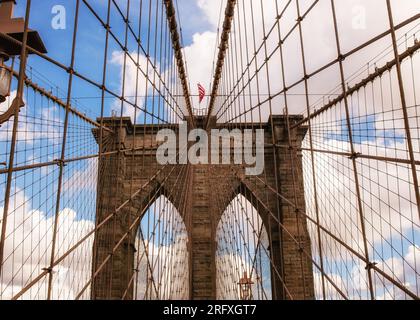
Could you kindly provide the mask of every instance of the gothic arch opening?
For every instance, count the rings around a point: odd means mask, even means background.
[[[216,289],[217,299],[226,300],[272,300],[271,271],[269,252],[269,243],[268,234],[260,215],[256,209],[243,195],[239,194],[231,201],[223,213],[216,229]]]
[[[134,289],[134,300],[183,300],[189,298],[189,255],[187,247],[188,236],[186,227],[182,218],[174,204],[165,196],[161,194],[147,210],[144,215],[138,228],[135,239],[135,247],[134,268],[135,272]]]

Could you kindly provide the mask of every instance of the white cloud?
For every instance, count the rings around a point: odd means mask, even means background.
[[[270,262],[268,255],[268,247],[269,245],[267,232],[264,227],[262,228],[262,220],[257,211],[247,199],[242,195],[238,195],[227,207],[222,216],[217,227],[216,234],[216,271],[218,275],[216,281],[217,295],[218,299],[238,299],[239,293],[239,288],[238,283],[241,278],[246,273],[253,283],[252,288],[254,299],[271,299],[271,285]],[[261,227],[262,231],[260,237],[260,246],[258,246],[258,238]]]
[[[67,196],[71,197],[82,191],[92,191],[96,194],[98,171],[98,158],[92,158],[82,162],[76,163],[74,167],[69,167],[71,169],[65,171],[65,178],[63,184],[63,191]],[[69,164],[71,166],[74,164]],[[82,166],[82,168],[79,167]]]
[[[223,22],[224,16],[224,11],[226,4],[226,0],[221,0],[217,1],[211,0],[197,0],[197,4],[199,8],[200,8],[206,19],[210,23],[213,28],[212,32],[213,31],[219,27],[219,23]]]
[[[46,268],[50,263],[51,247],[53,235],[53,226],[54,222],[53,215],[47,217],[44,212],[32,208],[31,203],[22,190],[16,190],[16,194],[11,197],[6,233],[5,254],[2,276],[0,280],[0,295],[2,299],[10,299],[15,295]],[[73,299],[90,277],[91,273],[91,256],[93,237],[90,237],[54,269],[53,276],[52,299]],[[94,228],[94,222],[78,219],[75,211],[65,208],[59,212],[59,221],[57,233],[57,244],[55,257],[58,258],[62,255],[81,238]],[[46,299],[48,285],[47,276],[22,296],[23,299]],[[89,298],[90,293],[88,289],[84,298]],[[0,208],[1,213],[4,209]]]
[[[415,261],[420,259],[419,253],[414,246],[420,230],[420,226],[413,187],[409,182],[411,174],[410,167],[402,165],[398,166],[375,161],[358,159],[359,180],[368,249],[371,262],[375,262],[379,268],[414,292],[418,292],[418,266]],[[358,205],[351,161],[338,156],[315,152],[314,156],[317,179],[317,197],[319,205],[320,224],[356,251],[363,255],[364,251]],[[340,272],[337,284],[350,298],[368,298],[366,266],[329,236],[325,234],[322,238],[323,255],[326,271],[335,280],[337,268]],[[307,214],[316,221],[316,214],[312,181],[311,154],[305,151],[303,160]],[[393,298],[405,298],[400,290],[392,287],[390,283],[377,276],[375,284],[376,294],[381,298],[391,298],[389,292],[393,293]],[[349,142],[329,140],[324,142],[323,147],[328,150],[349,150]],[[309,226],[313,252],[318,255],[318,239],[315,225],[310,221]],[[377,156],[389,156],[387,147],[377,141],[375,151]],[[362,154],[369,154],[369,146],[362,144],[357,147]],[[339,297],[335,289],[330,288],[328,295],[332,298]],[[316,284],[316,290],[320,290],[319,280]]]
[[[201,34],[198,33],[194,34],[192,44],[184,48],[185,56],[187,62],[189,77],[189,82],[191,86],[191,95],[197,95],[197,84],[200,83],[206,88],[206,94],[210,94],[210,82],[212,79],[212,71],[213,67],[212,63],[215,51],[217,34],[209,31]],[[192,101],[195,108],[199,107],[198,97],[193,97]],[[207,105],[209,100],[205,99],[202,104],[202,107]]]
[[[19,122],[17,130],[17,141],[29,145],[31,145],[43,139],[50,141],[52,144],[60,138],[60,128],[56,124],[62,122],[58,116],[57,107],[54,105],[49,108],[40,108],[40,113],[39,117],[34,115],[37,110],[24,99],[25,106],[20,109],[19,118]],[[12,136],[12,132],[14,117],[11,117],[6,123],[2,124],[0,131],[0,141],[10,141]],[[10,93],[10,95],[4,103],[0,104],[0,112],[2,113],[6,111],[11,105],[16,96],[16,90]]]
[[[160,196],[150,207],[143,218],[141,226],[144,239],[144,243],[139,232],[137,236],[135,245],[137,250],[136,256],[135,269],[139,270],[136,286],[136,293],[137,299],[163,300],[167,299],[172,300],[181,300],[189,298],[189,275],[188,264],[189,262],[187,244],[187,233],[185,225],[178,211],[165,196]],[[148,279],[155,280],[147,285]]]
[[[176,236],[172,244],[168,245],[157,245],[145,239],[144,245],[139,237],[137,237],[136,246],[138,253],[136,253],[137,263],[135,261],[135,268],[139,270],[136,286],[136,291],[137,299],[162,300],[168,299],[173,300],[184,300],[189,298],[188,263],[187,236],[181,233]],[[147,285],[147,278],[151,279],[153,274],[153,282],[149,281],[149,285]],[[145,247],[148,253],[146,258]],[[163,223],[163,229],[167,225]]]
[[[130,117],[133,122],[136,120],[134,118],[137,114],[137,121],[143,113],[143,112],[140,108],[144,110],[146,102],[145,95],[151,96],[152,86],[150,82],[154,80],[154,69],[148,60],[144,55],[140,54],[138,58],[140,68],[139,70],[133,60],[137,61],[137,52],[128,53],[131,55],[132,59],[127,55],[125,64],[125,73],[124,70],[124,52],[120,51],[114,51],[112,54],[112,58],[110,62],[114,65],[120,67],[120,87],[119,89],[121,92],[124,74],[125,74],[125,85],[123,95],[131,104],[127,103],[123,103],[123,109],[122,114],[126,117]],[[120,100],[115,100],[111,108],[115,112],[118,117],[121,112],[121,108],[122,104]],[[146,71],[150,80],[147,80],[145,75]],[[132,105],[136,104],[139,108],[136,108]],[[157,66],[156,70],[159,70],[159,66]],[[155,75],[155,76],[157,80],[157,75]],[[136,92],[137,94],[137,100],[136,97]]]
[[[386,259],[394,238],[405,237],[411,242],[416,240],[409,234],[420,230],[409,166],[388,164],[358,159],[359,177],[361,181],[362,203],[366,221],[366,231],[371,255],[378,259]],[[322,224],[359,252],[363,253],[363,247],[351,161],[346,158],[317,153],[315,158]],[[375,81],[372,91],[367,93],[368,101],[357,102],[357,96],[350,100],[352,117],[361,117],[377,113],[371,124],[378,132],[371,128],[369,134],[380,135],[382,131],[391,129],[389,133],[401,138],[374,137],[356,144],[357,151],[366,154],[407,159],[405,135],[400,106],[395,71],[392,75],[392,97],[389,88],[387,74],[382,80],[387,83],[382,89],[382,102],[379,80]],[[347,52],[389,28],[385,1],[357,1],[336,2],[342,52]],[[337,56],[331,12],[330,1],[320,1],[303,22],[304,45],[308,73],[331,61]],[[314,123],[315,148],[345,152],[350,152],[349,142],[331,140],[327,135],[329,130],[337,136],[341,135],[344,107],[337,106]],[[345,77],[349,77],[381,53],[380,57],[374,60],[379,67],[393,59],[390,40],[388,36],[344,61]],[[338,67],[328,69],[309,81],[309,94],[325,94],[324,101],[317,95],[309,97],[311,106],[318,108],[328,101],[328,93],[341,93]],[[284,43],[284,55],[286,86],[303,78],[302,61],[298,34],[296,29]],[[262,69],[258,77],[261,99],[265,98],[269,90],[274,93],[282,89],[281,62],[278,50],[268,62],[270,83],[268,88],[266,69]],[[275,1],[264,2],[264,20],[258,3],[253,7],[257,49],[263,40],[263,26],[267,32],[275,22]],[[288,92],[289,113],[300,113],[306,110],[304,88],[302,84]],[[332,265],[349,262],[351,257],[329,239],[324,241],[324,251]],[[254,51],[251,27],[251,14],[249,6],[245,4],[245,19],[241,15],[242,43],[249,43],[248,57],[252,57]],[[392,2],[396,24],[410,17],[417,11],[415,1]],[[410,106],[414,106],[413,92],[420,90],[412,87],[409,69],[411,61],[415,71],[420,67],[418,55],[403,64],[407,98]],[[306,177],[307,202],[310,214],[314,214],[313,191],[309,153],[305,152],[304,158]],[[357,31],[353,25],[352,9],[361,3],[366,11],[367,29]],[[296,21],[296,4],[293,0],[281,22],[283,36]],[[272,100],[273,114],[282,114],[284,106],[283,96]],[[238,98],[239,110],[257,105],[258,97],[244,100]],[[266,42],[269,55],[278,43],[277,32],[273,32]],[[246,50],[242,48],[243,57],[236,55],[234,59],[239,65],[239,74],[244,70],[247,59]],[[355,84],[368,74],[364,71],[349,79],[349,84]],[[269,105],[261,105],[262,121],[266,120],[269,113]],[[245,92],[257,93],[256,79],[250,83],[250,90]],[[259,67],[265,59],[264,50],[256,58]],[[301,1],[301,14],[313,1]],[[239,46],[238,33],[231,32],[231,36]],[[256,70],[254,64],[250,68],[250,75],[254,74]],[[253,114],[256,121],[260,121],[257,110]],[[399,37],[413,25],[398,32]],[[374,63],[370,63],[369,73],[373,71]],[[358,135],[368,135],[360,128]],[[418,137],[418,130],[413,130],[413,136]],[[218,99],[216,109],[224,99]],[[405,48],[403,40],[400,50]],[[213,57],[206,64],[211,65]],[[386,253],[379,253],[383,247]],[[415,151],[419,147],[415,141]],[[312,247],[316,247],[315,239]],[[280,7],[285,4],[278,2]],[[245,36],[245,26],[248,30]],[[412,38],[407,44],[412,44]],[[235,49],[230,45],[230,51]],[[237,120],[247,120],[243,117]]]
[[[420,251],[419,247],[410,246],[406,255],[401,258],[391,258],[377,264],[377,267],[388,273],[393,278],[412,292],[416,292],[418,284],[420,280],[420,276],[413,272],[414,268],[419,268],[419,261]],[[365,266],[360,264],[355,264],[348,274],[340,274],[328,273],[327,275],[334,284],[337,287],[350,299],[370,299],[370,294],[368,290],[368,281]],[[375,299],[380,300],[404,300],[409,298],[404,292],[396,287],[389,281],[376,272],[372,270]],[[342,297],[332,283],[325,278],[325,285],[326,299],[342,299]],[[322,290],[322,278],[320,272],[314,272],[314,280],[317,298],[322,299],[323,295]]]
[[[358,0],[336,1],[337,14],[342,52],[347,52],[389,28],[385,2],[381,0],[364,1]],[[308,73],[312,72],[329,62],[335,59],[337,55],[330,1],[320,0],[305,18],[302,24],[306,62]],[[236,6],[235,24],[237,33],[232,30],[231,38],[235,40],[237,49],[232,46],[228,51],[239,50],[242,54],[242,60],[239,55],[234,58],[239,65],[239,75],[244,70],[248,61],[247,57],[252,58],[255,49],[253,45],[254,41],[252,24],[254,20],[256,48],[263,42],[263,28],[267,33],[275,23],[276,9],[276,1],[264,1],[264,14],[262,14],[260,3],[253,3],[252,14],[249,2],[238,2]],[[286,85],[290,85],[303,78],[303,73],[299,34],[297,27],[283,44],[283,53]],[[393,54],[390,48],[391,43],[389,38],[384,38],[347,59],[344,64],[345,74],[347,79],[385,49],[388,49],[387,54],[382,56],[378,61],[378,67],[393,59]],[[269,88],[272,94],[280,91],[282,87],[281,62],[278,49],[271,57],[268,63],[269,68],[270,88],[268,87],[266,69],[262,68],[259,74],[259,89],[261,101],[267,97]],[[319,94],[338,93],[340,81],[338,68],[336,66],[325,70],[309,81],[309,93]],[[304,87],[301,85],[289,91],[288,103],[289,113],[300,113],[305,111]],[[396,24],[413,15],[417,8],[415,1],[405,0],[400,2],[393,1],[393,8]],[[197,0],[197,4],[207,18],[213,25],[217,24],[221,1]],[[283,37],[297,21],[296,4],[293,0],[281,20],[280,26]],[[210,70],[213,62],[213,53],[209,54],[202,48],[203,55],[187,55],[187,64],[194,66],[208,65],[207,69],[201,66],[203,72]],[[348,14],[358,7],[362,7],[366,13],[366,29],[358,29],[354,27],[355,14]],[[280,96],[272,100],[273,114],[283,114],[284,98]],[[269,56],[278,43],[276,27],[267,40],[267,49]],[[237,99],[238,108],[242,109],[257,105],[258,97],[244,100]],[[191,84],[195,85],[196,79],[204,78],[208,79],[210,75],[197,73],[191,76]],[[316,108],[322,106],[323,102],[318,95],[309,96],[311,105],[318,101]],[[266,121],[269,111],[268,103],[261,106],[262,121]],[[257,56],[257,63],[259,67],[265,61],[264,47]],[[313,1],[300,1],[301,14],[305,12]],[[354,84],[366,76],[366,71],[356,76],[349,83]],[[256,78],[250,83],[250,93],[257,94]],[[240,45],[238,37],[239,19],[242,38],[242,50],[238,49]],[[283,8],[286,2],[277,1],[280,12]],[[250,68],[250,75],[254,74],[256,70],[253,63]],[[259,120],[259,113],[257,109],[253,114],[255,119]],[[216,106],[217,110],[224,99],[218,99]],[[212,49],[208,51],[213,52],[214,45],[209,40]],[[246,52],[245,43],[248,43],[248,52]],[[232,84],[236,84],[236,79],[231,79]],[[398,31],[398,36],[402,36],[402,31]],[[243,80],[248,81],[247,74]],[[373,63],[369,71],[373,71]],[[407,96],[411,94],[408,88]],[[403,29],[412,28],[412,25]],[[238,88],[243,88],[241,83]],[[244,116],[240,120],[245,121]],[[374,109],[371,105],[369,110]],[[222,20],[218,26],[221,27]],[[233,87],[231,83],[229,90]],[[248,89],[244,92],[248,94]]]
[[[31,208],[30,199],[27,198],[22,190],[17,190],[16,194],[11,199],[11,207],[9,211],[7,229],[7,239],[5,249],[5,259],[2,276],[0,280],[0,298],[5,300],[10,299],[14,296],[49,265],[51,252],[52,234],[54,220],[52,215],[47,217],[43,212]],[[162,246],[146,240],[150,235],[145,234],[145,245],[148,251],[147,255],[151,265],[156,285],[162,295],[160,299],[188,299],[188,292],[185,286],[188,282],[188,254],[185,228],[181,226],[181,216],[174,211],[167,216],[171,219],[162,219],[154,232],[176,225],[181,227],[170,234],[174,237],[172,242]],[[54,268],[53,275],[52,298],[57,300],[74,299],[90,279],[92,274],[92,256],[93,236],[88,239],[74,251],[62,262]],[[57,237],[56,258],[61,257],[70,248],[94,228],[94,221],[80,220],[74,210],[66,208],[60,211]],[[136,266],[139,270],[138,282],[136,286],[139,299],[143,299],[147,281],[146,276],[148,267],[143,245],[138,238],[136,245],[139,252],[135,255],[140,258]],[[46,276],[21,297],[25,299],[43,300],[47,298],[48,282]],[[151,207],[158,216],[162,212],[159,205],[163,203],[162,210],[176,210],[159,199]],[[90,299],[90,287],[84,291],[83,299]],[[155,294],[153,290],[148,298],[155,299]],[[0,208],[1,214],[4,208]]]

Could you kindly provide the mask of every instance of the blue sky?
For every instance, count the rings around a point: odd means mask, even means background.
[[[48,56],[67,66],[70,65],[76,1],[42,0],[44,1],[33,1],[30,27],[40,33],[48,51]],[[81,0],[80,3],[79,27],[75,60],[75,71],[100,84],[102,81],[103,55],[105,43],[105,30]],[[184,45],[187,46],[191,44],[195,33],[211,30],[212,27],[194,0],[189,1],[179,1],[179,19],[181,20]],[[98,117],[100,110],[100,98],[92,99],[100,96],[100,90],[80,79],[76,76],[73,83],[72,98],[78,98],[79,108],[92,117]],[[49,89],[59,87],[63,93],[59,96],[65,100],[68,77],[66,73],[40,58],[32,56],[29,60],[29,65],[35,70],[42,72],[42,76],[48,79],[51,83],[40,84]],[[106,86],[116,93],[121,94],[121,66],[111,62],[113,52],[121,52],[120,46],[110,37],[108,53],[107,76]],[[114,5],[112,4],[110,25],[113,32],[121,43],[124,43],[125,27],[122,19]],[[56,15],[52,13],[53,7],[58,5],[64,6],[66,15],[66,28],[62,30],[53,29],[51,22]],[[155,19],[156,1],[152,1],[152,14],[150,50],[152,59],[155,55],[159,61],[160,46],[156,46],[156,56],[153,35],[155,27]],[[88,2],[95,10],[101,19],[106,22],[107,0],[92,0]],[[133,30],[137,33],[139,26],[138,16],[139,12],[138,1],[132,1],[130,19]],[[145,51],[147,46],[147,31],[148,19],[143,19],[141,37]],[[15,10],[15,16],[23,17],[25,13],[25,1],[19,1]],[[128,37],[128,48],[130,52],[136,52],[137,45],[133,36]],[[115,100],[110,97],[106,101],[105,112],[108,116]],[[122,11],[126,11],[126,0],[117,1]],[[148,1],[143,1],[143,11],[148,13]]]
[[[383,139],[384,147],[392,146],[397,143],[405,143],[405,135],[400,132],[396,129],[381,130],[376,127],[378,119],[376,115],[365,115],[358,117],[353,117],[350,122],[351,122],[353,142],[357,144],[369,143],[375,143],[379,139]],[[346,118],[339,121],[338,128],[339,132],[330,131],[325,134],[325,139],[329,140],[330,139],[338,141],[349,142],[349,135]]]
[[[38,31],[48,51],[47,56],[66,66],[70,65],[75,15],[76,1],[36,0],[32,2],[30,21],[30,28]],[[74,70],[101,85],[104,58],[105,36],[104,28],[92,14],[81,0]],[[66,72],[41,58],[31,55],[28,61],[27,75],[36,83],[60,98],[65,102],[69,76]],[[23,135],[19,140],[16,164],[21,165],[34,162],[52,161],[60,157],[62,128],[51,128],[60,131],[53,137],[39,136],[29,146]],[[73,77],[72,105],[93,119],[100,117],[101,99],[101,90],[77,77]],[[212,28],[194,0],[190,1],[180,1],[179,14],[182,25],[184,45],[190,45],[196,32],[203,32]],[[97,148],[88,125],[79,123],[71,117],[67,145],[66,158],[96,154]],[[121,66],[113,61],[113,54],[121,52],[120,46],[110,37],[107,61],[107,76],[106,87],[121,95]],[[30,94],[24,97],[28,100],[21,121],[31,121],[29,117],[40,120],[45,117],[44,113],[52,108],[52,103]],[[120,42],[124,42],[125,26],[113,3],[110,25],[112,31]],[[65,175],[69,178],[73,175],[79,176],[91,169],[88,161],[82,161],[66,166]],[[65,10],[65,29],[57,29],[52,26],[53,18],[58,15],[51,11],[57,6],[63,6]],[[108,0],[91,0],[87,2],[95,9],[101,19],[106,20],[107,6]],[[159,43],[155,49],[153,36],[155,25],[155,19],[156,1],[152,0],[151,58],[160,51]],[[105,116],[109,116],[112,108],[119,109],[120,102],[109,94],[105,102]],[[17,1],[14,17],[25,17],[26,1]],[[25,175],[20,175],[16,180],[16,188],[24,189],[31,183]],[[147,46],[147,19],[143,19],[141,37],[145,49]],[[133,30],[139,29],[138,9],[130,14]],[[64,111],[58,107],[46,118],[50,121],[52,116],[57,117],[62,122],[64,118]],[[128,39],[128,48],[132,53],[138,49],[135,40],[131,35]],[[41,191],[45,186],[35,185],[31,192],[41,195]],[[32,207],[36,208],[44,200],[31,198]],[[122,11],[126,10],[126,0],[117,0]],[[46,130],[45,126],[33,126],[31,132]],[[57,187],[56,182],[48,186],[52,194]],[[148,11],[148,1],[143,1],[143,12]],[[1,154],[1,161],[7,161],[7,151]],[[57,175],[57,167],[52,167],[51,174]],[[85,210],[76,210],[82,219]],[[152,99],[150,97],[147,102],[150,113]],[[51,208],[45,209],[47,216],[51,216]],[[64,205],[70,200],[70,195],[63,200]],[[138,1],[134,0],[130,7],[134,8]],[[82,135],[83,142],[77,139],[76,135]],[[12,90],[16,90],[16,81],[12,85]],[[3,141],[1,145],[9,148],[8,144]],[[29,129],[26,127],[21,127],[21,132]],[[85,192],[91,192],[87,185]],[[148,116],[146,121],[152,122]],[[72,125],[79,126],[72,129]]]

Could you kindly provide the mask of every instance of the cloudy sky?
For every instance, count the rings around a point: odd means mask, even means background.
[[[384,168],[382,163],[360,161],[358,165],[361,172],[363,191],[363,204],[367,213],[368,237],[371,253],[397,279],[415,292],[419,292],[418,264],[419,260],[419,223],[413,203],[414,199],[409,167],[405,166],[388,166]],[[394,73],[383,81],[390,81],[390,88],[381,93],[382,84],[375,82],[363,103],[352,101],[357,134],[356,149],[366,154],[407,158],[406,141]],[[191,93],[195,96],[197,83],[201,83],[209,93],[218,38],[225,1],[205,0],[178,0],[177,4]],[[335,157],[318,154],[315,160],[324,222],[360,250],[361,246],[360,232],[353,214],[358,214],[354,204],[354,186],[350,163]],[[53,168],[27,178],[21,175],[14,186],[13,214],[19,233],[16,238],[25,244],[19,248],[19,256],[29,258],[23,247],[28,248],[28,238],[22,237],[31,227],[22,222],[23,208],[36,220],[36,232],[45,234],[38,249],[41,254],[48,250],[56,187],[57,169]],[[20,116],[27,122],[20,127],[17,162],[21,165],[54,160],[59,156],[62,128],[55,124],[62,121],[64,114],[38,97],[28,95],[26,108]],[[30,26],[39,31],[47,47],[49,56],[66,65],[70,63],[75,1],[35,0],[33,4]],[[384,31],[388,26],[385,0],[350,0],[337,2],[337,15],[343,52],[347,52]],[[97,167],[95,162],[84,161],[67,168],[65,185],[70,189],[62,213],[81,234],[92,227],[94,204],[88,195],[93,199]],[[329,0],[321,0],[303,25],[308,72],[312,72],[335,58],[336,52]],[[77,71],[98,83],[102,81],[104,29],[81,1],[81,6],[75,65]],[[283,77],[287,86],[303,77],[298,34],[294,32],[284,45],[285,74],[282,76],[280,56],[275,54],[269,63],[270,87],[264,72],[260,73],[260,92],[262,96],[281,90]],[[328,253],[328,272],[351,296],[366,298],[366,278],[363,266],[348,257],[342,257],[335,245],[325,239],[324,244]],[[349,84],[357,83],[377,66],[381,66],[392,59],[389,36],[344,61],[345,76]],[[350,148],[343,123],[344,108],[341,106],[314,123],[315,143],[318,148],[348,152]],[[254,1],[254,16],[250,16],[250,0],[245,0],[239,3],[245,12],[240,25],[244,28],[253,19],[255,26],[255,40],[250,31],[246,34],[232,33],[233,38],[262,44],[263,30],[272,27],[276,13],[275,0],[264,1],[264,15],[258,1]],[[34,81],[64,99],[66,95],[68,76],[66,72],[37,57],[30,57],[27,73]],[[334,66],[309,81],[310,101],[311,108],[321,107],[327,98],[335,96],[339,84],[338,69]],[[94,118],[100,116],[100,90],[76,77],[73,84],[72,102],[81,111]],[[118,94],[122,93],[124,54],[118,44],[110,40],[107,58],[107,86]],[[96,153],[97,149],[89,127],[73,120],[68,155],[73,157]],[[136,69],[133,63],[127,62],[124,96],[134,103],[136,91],[139,95],[137,102],[152,111],[152,99],[145,100],[144,96],[152,91],[143,76],[136,84]],[[411,65],[416,75],[420,72],[419,56],[405,63],[408,103],[412,110],[418,110],[419,82],[413,82],[408,72]],[[393,0],[395,25],[419,12],[420,0]],[[304,86],[296,86],[288,96],[289,113],[305,113]],[[418,38],[419,26],[417,21],[397,32],[401,52],[406,47],[405,42],[412,44],[413,36]],[[130,18],[134,30],[142,25],[141,39],[146,44],[148,19],[138,20],[139,0],[133,0]],[[305,181],[309,214],[314,215],[309,154],[304,153]],[[112,9],[111,28],[121,42],[124,38],[124,24],[113,5]],[[403,297],[400,292],[393,291],[383,279],[377,279],[379,297]],[[286,11],[281,27],[285,34],[297,18],[295,5]],[[7,287],[7,296],[26,281],[21,276],[34,273],[40,265],[36,263],[27,270],[17,272],[16,288]],[[107,0],[87,0],[102,19],[106,19]],[[165,75],[173,60],[156,62],[157,72],[149,69],[148,76]],[[120,110],[122,102],[108,95],[105,104],[105,114]],[[413,139],[416,160],[420,160],[419,127],[414,126]],[[135,121],[154,121],[149,118],[134,117],[133,108],[125,104],[123,113]],[[8,147],[6,140],[10,135],[10,124],[1,127],[0,145]],[[284,105],[283,96],[273,100],[274,113],[282,113]],[[53,25],[58,12],[66,15],[61,29]],[[15,16],[24,16],[25,1],[18,1]],[[129,38],[128,50],[133,56],[137,56],[134,38]],[[267,47],[273,49],[279,40],[275,36],[267,39]],[[193,107],[206,108],[208,98],[199,107],[197,97],[192,97]],[[258,98],[251,98],[242,108],[248,109],[256,104]],[[260,107],[264,118],[268,115],[268,103]],[[314,1],[301,0],[302,11]],[[147,64],[145,55],[140,55],[139,62],[143,67]],[[7,161],[7,152],[0,152],[0,162]],[[242,51],[243,58],[254,51],[252,47]],[[122,9],[126,9],[126,0],[116,0]],[[250,92],[256,93],[256,83],[251,81]],[[62,245],[67,248],[75,239],[67,239]],[[32,119],[49,119],[44,125]],[[151,46],[152,56],[161,48]],[[5,182],[3,174],[0,189],[4,191]],[[34,185],[30,179],[47,182]],[[259,54],[256,59],[261,63],[265,58]],[[278,1],[280,9],[288,1]],[[83,253],[77,253],[78,259],[83,259]],[[45,262],[42,254],[37,260]],[[310,227],[311,234],[315,236],[315,230]],[[0,198],[0,209],[4,202]]]
[[[213,65],[217,44],[218,31],[223,19],[225,1],[197,0],[178,0],[177,4],[180,23],[182,30],[185,59],[188,67],[188,78],[192,94],[197,94],[197,83],[201,83],[209,93],[211,85]],[[388,19],[384,0],[351,0],[337,3],[337,15],[342,51],[346,52],[379,34],[388,27]],[[31,27],[39,31],[45,43],[51,57],[66,65],[70,63],[75,1],[61,1],[47,0],[34,2],[32,10],[47,13],[43,15],[31,15]],[[315,7],[303,25],[304,44],[307,58],[308,73],[330,62],[336,56],[335,41],[333,31],[330,1],[321,0]],[[102,78],[103,51],[105,34],[103,29],[82,1],[81,8],[79,30],[86,29],[90,32],[78,32],[75,68],[79,72],[100,83]],[[302,65],[296,31],[284,45],[285,73],[286,83],[290,84],[302,77]],[[116,92],[121,93],[123,54],[117,43],[111,40],[109,44],[107,86]],[[345,72],[347,78],[390,46],[389,38],[385,38],[345,61]],[[92,97],[98,97],[98,90],[82,81],[75,80],[72,97],[78,100],[81,109],[97,117],[99,100]],[[254,2],[254,19],[257,47],[262,41],[264,27],[267,31],[273,25],[276,12],[275,1],[264,1],[264,15],[258,2]],[[65,94],[67,78],[58,68],[45,68],[46,64],[42,60],[35,58],[30,60],[30,65],[36,70],[42,70],[43,79],[49,79],[49,85],[58,86]],[[333,67],[311,83],[312,91],[325,94],[336,88],[338,83],[337,71]],[[411,16],[418,8],[418,0],[393,1],[394,19],[396,25]],[[277,92],[281,87],[280,59],[276,54],[270,63],[271,92]],[[111,28],[122,43],[124,36],[124,27],[120,16],[112,4]],[[290,29],[297,17],[294,3],[285,12],[281,25],[284,35]],[[135,67],[128,62],[125,95],[132,96],[135,92]],[[107,1],[103,0],[87,1],[102,20],[106,21]],[[137,31],[140,0],[130,1],[130,16],[133,29]],[[302,101],[297,98],[291,101],[291,112],[300,113],[304,111],[301,105]],[[244,7],[246,21],[250,22],[250,2],[246,0],[239,3],[239,8]],[[143,18],[141,35],[144,47],[146,42],[148,19]],[[106,112],[120,107],[115,99],[108,98],[106,108]],[[128,49],[135,57],[137,49],[133,38],[128,38]],[[414,33],[412,24],[396,34],[401,37],[406,31],[411,38]],[[19,1],[15,15],[24,16],[24,1]],[[60,29],[51,25],[57,22],[56,17],[65,10],[65,21],[59,20]],[[299,1],[303,13],[312,2],[311,0]],[[199,106],[197,97],[193,97],[193,107],[206,108],[208,100]],[[140,96],[145,95],[144,79],[139,79]],[[242,37],[252,43],[252,34],[249,22],[247,35]],[[115,1],[125,13],[126,7],[126,0]],[[279,42],[273,37],[267,41],[270,49]],[[263,80],[260,95],[267,94],[268,89]],[[279,12],[288,1],[278,1]],[[143,11],[147,11],[148,1],[143,1]],[[144,56],[140,56],[140,64],[144,66]],[[296,93],[302,93],[303,88],[299,86]],[[166,72],[160,65],[161,75]],[[127,110],[125,114],[132,114],[133,110]],[[152,56],[155,49],[151,46]],[[249,54],[253,51],[250,45]]]

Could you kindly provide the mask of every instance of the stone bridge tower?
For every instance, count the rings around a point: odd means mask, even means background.
[[[299,152],[292,157],[285,146],[289,146],[284,116],[275,116],[262,126],[265,131],[265,171],[261,179],[247,177],[243,172],[243,168],[223,165],[176,165],[160,166],[156,160],[156,134],[164,125],[139,125],[133,126],[129,118],[120,119],[110,118],[102,119],[103,123],[115,133],[102,132],[103,153],[110,153],[99,162],[99,170],[97,206],[97,224],[105,224],[96,234],[94,242],[94,270],[101,268],[92,284],[92,299],[133,299],[132,289],[127,293],[127,286],[133,273],[135,249],[133,245],[140,219],[147,209],[159,196],[164,195],[173,203],[183,217],[187,227],[190,264],[190,299],[216,299],[215,234],[216,228],[223,212],[214,199],[225,199],[224,208],[239,194],[245,196],[258,211],[268,232],[271,245],[269,249],[271,262],[277,269],[272,268],[272,299],[287,299],[284,284],[295,299],[314,299],[314,292],[312,262],[308,256],[301,255],[302,249],[311,254],[311,246],[306,221],[296,213],[295,207],[274,193],[277,184],[278,193],[292,201],[297,201],[299,209],[305,210],[301,156]],[[291,132],[293,146],[298,150],[306,133],[306,128],[298,128]],[[126,233],[128,234],[121,246],[113,252],[113,248],[117,243],[111,239],[119,239]],[[234,128],[260,128],[261,124],[237,124]],[[279,220],[286,231],[300,242],[300,248],[292,238],[279,227]],[[196,117],[197,126],[203,126],[204,118]],[[111,212],[117,212],[112,222],[106,220]],[[296,116],[290,116],[289,120],[291,124],[301,119]],[[112,259],[102,266],[104,259],[112,252]],[[131,201],[129,205],[120,210],[118,206],[127,201]],[[295,161],[295,178],[293,183],[292,162]],[[138,225],[130,232],[126,232],[133,223]],[[277,151],[273,148],[273,134],[275,139]],[[277,274],[279,269],[282,274],[282,282]],[[188,174],[178,174],[186,169]],[[213,120],[213,128],[219,128]],[[93,132],[98,140],[98,132]],[[217,195],[223,191],[222,197]],[[130,198],[135,191],[135,197]]]

